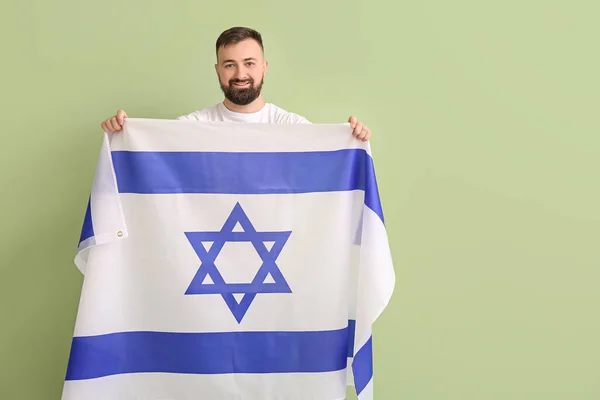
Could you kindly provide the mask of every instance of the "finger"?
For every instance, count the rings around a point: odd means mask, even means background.
[[[114,131],[118,131],[122,128],[121,127],[118,123],[115,116],[110,120],[111,124],[111,125]]]
[[[351,127],[354,128],[356,127],[357,121],[356,117],[352,116],[350,116],[348,122],[349,122]]]
[[[103,131],[107,132],[108,130],[108,129],[106,125],[106,121],[103,121],[101,124],[101,126],[103,130]]]
[[[363,128],[356,136],[357,138],[363,140],[365,136],[367,131],[366,128]]]
[[[110,120],[105,120],[103,124],[105,132],[109,133],[113,132],[112,123],[111,125]]]
[[[123,125],[125,117],[126,119],[127,117],[127,115],[124,110],[119,110],[117,113],[117,120],[120,125]]]
[[[110,120],[108,120],[103,123],[104,128],[105,132],[110,133],[114,131],[114,130],[111,123],[110,124]]]
[[[361,132],[363,128],[363,124],[359,122],[358,121],[355,128],[353,133],[355,137],[356,136],[360,135]]]
[[[370,131],[367,127],[363,128],[363,129],[358,137],[360,140],[365,141],[370,137]]]

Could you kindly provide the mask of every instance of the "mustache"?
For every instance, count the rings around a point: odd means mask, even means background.
[[[253,84],[254,82],[255,81],[251,78],[250,78],[243,80],[235,78],[236,79],[230,79],[229,82],[230,84],[237,83],[249,83]]]

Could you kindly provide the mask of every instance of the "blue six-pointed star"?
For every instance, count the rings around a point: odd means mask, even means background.
[[[282,250],[292,231],[270,232],[257,232],[239,203],[236,204],[220,231],[184,232],[201,261],[201,265],[185,293],[189,295],[210,294],[220,294],[231,311],[236,320],[240,323],[258,293],[291,293],[291,290],[276,262],[277,258]],[[215,261],[226,242],[250,242],[253,246],[262,260],[262,264],[252,281],[248,283],[226,283],[218,269]],[[202,242],[212,242],[212,245],[207,252]],[[239,304],[233,294],[244,294]],[[233,231],[238,223],[242,227],[243,232]],[[268,250],[265,242],[273,243],[272,249]],[[269,275],[272,277],[273,282],[264,282]],[[207,276],[213,279],[211,283],[204,282]]]

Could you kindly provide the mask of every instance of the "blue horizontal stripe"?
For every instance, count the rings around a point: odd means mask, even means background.
[[[371,380],[373,375],[373,360],[372,337],[358,350],[353,359],[352,367],[357,395],[361,393]]]
[[[86,211],[80,236],[79,244],[80,243],[89,238],[94,236],[94,231],[92,218],[91,205],[91,195],[88,200]]]
[[[378,215],[382,222],[384,222],[383,212],[379,194],[378,186],[373,161],[371,157],[367,155],[367,159],[365,161],[365,205],[373,211]]]
[[[84,337],[77,337],[73,339],[66,380],[76,380],[89,379],[118,374],[152,372],[197,374],[258,373],[303,373],[337,371],[347,367],[348,328],[338,330],[306,332],[247,332],[201,333],[130,332]]]
[[[348,355],[347,355],[349,358],[354,356],[354,349],[355,331],[356,321],[354,320],[349,320],[348,323]]]
[[[375,176],[373,161],[369,154],[361,149],[346,149],[334,151],[257,153],[249,152],[147,152],[113,151],[112,156],[119,192],[124,193],[151,194],[198,193],[225,194],[285,194],[361,190],[365,190],[365,203],[384,221]]]

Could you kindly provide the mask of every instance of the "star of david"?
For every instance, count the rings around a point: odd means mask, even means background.
[[[232,313],[237,322],[241,322],[257,294],[268,293],[292,293],[290,288],[279,268],[276,261],[292,231],[270,232],[257,232],[240,204],[236,204],[220,231],[185,232],[186,237],[197,254],[201,261],[201,265],[186,291],[185,295],[220,294]],[[215,261],[226,242],[250,242],[262,260],[262,264],[251,283],[226,283],[218,269]],[[244,294],[239,303],[235,299],[234,294]],[[212,242],[212,246],[207,250],[202,242]],[[269,251],[264,242],[274,243]],[[239,224],[243,231],[234,231],[234,228]],[[270,274],[273,282],[264,282]],[[211,278],[212,282],[205,283],[207,276]]]

